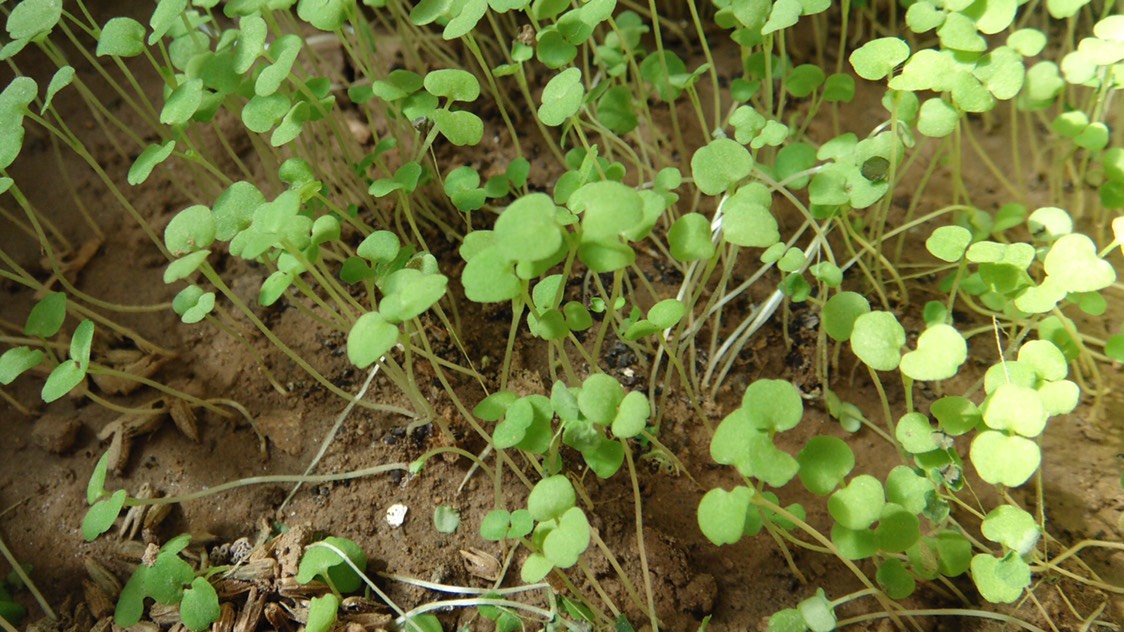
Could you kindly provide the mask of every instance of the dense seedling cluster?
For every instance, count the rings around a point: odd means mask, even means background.
[[[170,306],[185,324],[207,322],[260,358],[249,328],[340,399],[455,436],[435,400],[488,447],[480,454],[439,447],[409,466],[416,475],[435,454],[457,453],[492,478],[495,508],[476,526],[482,539],[519,548],[521,587],[469,593],[474,597],[395,610],[405,629],[441,629],[433,609],[472,606],[504,631],[528,626],[634,629],[584,563],[591,546],[605,556],[648,626],[662,627],[646,562],[638,457],[652,458],[690,474],[710,464],[683,462],[660,438],[672,421],[700,438],[728,480],[698,497],[697,527],[717,547],[767,532],[802,581],[793,547],[836,558],[866,588],[844,596],[823,585],[769,619],[769,630],[825,630],[887,618],[902,626],[921,616],[978,616],[1035,629],[1001,607],[1021,600],[1088,541],[1060,554],[1042,508],[1042,434],[1103,387],[1098,363],[1124,360],[1124,334],[1102,339],[1083,332],[1082,315],[1101,316],[1119,285],[1110,257],[1124,238],[1124,156],[1112,102],[1124,77],[1124,21],[1112,2],[983,0],[625,2],[616,0],[158,0],[147,23],[123,16],[97,22],[81,1],[27,0],[4,7],[8,40],[0,54],[17,76],[0,92],[0,186],[7,222],[38,243],[62,289],[40,279],[0,247],[0,277],[40,294],[21,332],[0,323],[0,386],[39,371],[44,403],[72,393],[119,411],[99,375],[159,389],[169,398],[229,416],[226,409],[162,385],[139,365],[113,366],[105,352],[110,335],[156,358],[173,354],[114,322],[113,314],[134,310],[87,295],[67,281],[62,263],[78,250],[8,174],[31,128],[81,159],[168,261],[162,280],[176,290]],[[175,607],[188,630],[208,629],[222,614],[214,583],[228,568],[193,565],[183,556],[189,535],[151,547],[119,594],[114,620],[119,627],[138,623],[151,603]],[[346,341],[346,359],[358,369],[380,372],[405,395],[406,407],[374,403],[340,388],[271,328],[263,314],[281,304]],[[302,604],[306,630],[331,630],[345,594],[379,587],[364,576],[367,556],[352,540],[330,537],[306,549],[295,581],[324,588]],[[797,307],[817,314],[810,387],[770,375],[736,381],[738,358],[771,319],[786,322]],[[591,522],[599,508],[582,485],[587,471],[599,479],[628,476],[644,584],[635,586]],[[105,170],[57,108],[57,95],[79,96],[129,167],[123,187]],[[124,509],[159,502],[105,489],[109,454],[90,478],[82,534],[91,541],[110,529]],[[157,229],[131,201],[129,187],[164,177],[190,201]],[[471,357],[466,320],[487,307],[511,314],[500,358]],[[144,131],[136,130],[98,100],[63,52],[75,48]],[[513,386],[513,359],[520,344],[539,345],[544,393]],[[874,433],[901,457],[895,464],[864,463],[849,437]],[[999,118],[1010,137],[1012,171],[1003,169],[980,143]],[[20,71],[24,48],[37,48],[58,68],[45,88]],[[636,354],[648,379],[624,381],[604,361],[610,346]],[[923,581],[965,602],[948,612],[913,608]],[[261,272],[254,305],[232,288],[237,259]],[[844,398],[856,381],[872,384],[882,410],[866,411]],[[982,201],[967,172],[986,173],[1002,201]],[[134,72],[150,65],[164,90],[151,101]],[[710,418],[730,384],[745,384],[740,404]],[[462,518],[451,507],[437,507],[436,530],[456,532]],[[1036,513],[1027,512],[1010,491],[1025,486],[1038,494]],[[794,433],[809,415],[823,412],[840,423]],[[435,351],[432,328],[446,331],[457,357]],[[392,70],[383,47],[391,38],[408,43]],[[22,614],[0,590],[0,617],[12,622]],[[858,94],[873,95],[876,111],[853,117]],[[524,486],[525,506],[507,507],[507,485]],[[472,157],[486,146],[506,152],[489,167]],[[691,419],[667,418],[673,398],[685,400]],[[515,598],[526,590],[544,591],[547,608]],[[819,505],[791,502],[797,479]],[[1068,578],[1105,589],[1088,567]],[[419,366],[427,365],[434,391],[418,383]],[[406,467],[397,463],[345,476],[370,475]],[[674,272],[658,282],[648,271],[654,265]],[[920,282],[934,299],[916,307]],[[888,395],[887,382],[901,382],[901,397]],[[870,596],[874,606],[838,608]],[[100,245],[103,228],[84,216]],[[1027,173],[1045,174],[1035,190]]]

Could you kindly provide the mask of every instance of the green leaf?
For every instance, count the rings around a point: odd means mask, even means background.
[[[62,292],[54,292],[39,300],[29,313],[23,332],[26,336],[42,338],[49,338],[54,336],[61,328],[65,320],[67,307],[67,295]]]
[[[876,580],[890,598],[896,600],[904,599],[912,595],[916,588],[916,583],[913,577],[906,569],[901,560],[894,558],[883,560],[876,573]]]
[[[460,10],[447,24],[442,35],[444,40],[452,40],[460,38],[471,32],[485,14],[488,8],[488,0],[465,0],[458,3]]]
[[[722,234],[728,242],[744,247],[766,248],[781,241],[777,221],[770,211],[771,195],[766,187],[760,183],[752,182],[741,187],[723,203]]]
[[[401,242],[395,233],[385,230],[378,230],[365,237],[356,250],[356,254],[373,263],[390,263],[397,258],[401,248]]]
[[[510,261],[495,247],[488,247],[475,255],[468,261],[462,273],[462,282],[464,286],[466,299],[482,303],[507,301],[517,296],[522,288],[522,284],[513,272]]]
[[[114,614],[114,623],[121,627],[129,627],[135,625],[140,619],[144,611],[144,600],[146,596],[143,585],[145,576],[150,567],[140,565],[134,572],[123,588],[118,598]]]
[[[913,412],[905,415],[898,421],[895,433],[895,437],[905,450],[912,454],[919,454],[938,449],[932,435],[934,433],[927,417],[921,413]]]
[[[7,349],[0,357],[0,384],[5,385],[11,384],[18,376],[39,364],[45,356],[43,351],[24,346]]]
[[[579,112],[585,93],[581,70],[575,67],[571,67],[558,74],[549,81],[542,92],[542,103],[538,110],[538,118],[547,126],[558,126]]]
[[[587,518],[580,507],[570,507],[558,517],[558,525],[548,533],[543,541],[542,550],[545,557],[558,568],[569,568],[577,563],[582,553],[588,548],[590,541],[590,527]]]
[[[1072,17],[1082,8],[1089,3],[1090,0],[1047,0],[1046,7],[1051,17],[1055,19],[1062,19]]]
[[[651,414],[650,405],[648,399],[641,391],[631,391],[621,401],[616,415],[613,420],[611,428],[613,436],[621,438],[631,438],[640,434],[644,429]]]
[[[238,38],[234,53],[235,57],[233,67],[234,73],[245,74],[265,50],[267,35],[267,24],[260,15],[254,14],[241,17],[239,21],[239,29]]]
[[[91,542],[112,527],[124,505],[127,495],[126,490],[117,490],[110,497],[93,502],[83,519],[81,526],[81,531],[85,540]]]
[[[471,102],[476,100],[480,93],[480,85],[475,75],[460,69],[442,69],[432,71],[425,75],[423,85],[428,92],[436,96],[446,98],[452,101],[460,101]]]
[[[334,594],[328,593],[311,599],[308,606],[308,620],[305,628],[306,632],[329,632],[336,621],[341,599]]]
[[[853,530],[836,523],[831,530],[831,539],[843,558],[850,560],[860,560],[874,556],[878,551],[878,542],[874,531],[866,529]]]
[[[540,581],[554,568],[554,564],[541,554],[537,553],[531,553],[524,561],[521,571],[520,579],[525,583],[536,583]]]
[[[850,340],[852,348],[856,356],[871,368],[881,371],[890,371],[898,368],[901,360],[901,348],[905,343],[906,338],[904,329],[893,314],[881,310],[860,315],[855,320]]]
[[[799,611],[793,608],[789,608],[775,612],[768,620],[768,626],[765,632],[804,632],[808,629]]]
[[[853,100],[855,93],[855,83],[854,79],[851,75],[843,73],[835,73],[827,77],[824,84],[823,97],[826,102],[833,103],[849,103]]]
[[[153,30],[148,39],[148,45],[153,45],[161,38],[175,25],[179,22],[187,7],[187,0],[158,0],[156,8],[152,14],[149,21],[150,26]]]
[[[679,261],[687,262],[708,259],[714,255],[716,250],[711,240],[709,219],[698,213],[687,213],[679,217],[668,232],[668,239],[672,256]]]
[[[483,121],[475,114],[465,111],[452,111],[443,109],[432,112],[432,118],[439,132],[451,143],[457,146],[470,146],[478,144],[483,139]]]
[[[826,77],[824,71],[818,66],[814,64],[802,64],[792,69],[784,81],[784,87],[790,94],[797,98],[803,98],[810,95],[824,83]]]
[[[1027,481],[1038,468],[1041,461],[1041,454],[1037,445],[1029,439],[1019,436],[1010,436],[996,430],[989,430],[979,433],[971,444],[970,459],[981,477],[985,482],[995,485],[1000,484],[1010,487],[1018,487]]]
[[[1002,544],[1007,548],[1025,557],[1033,551],[1041,536],[1041,530],[1034,517],[1023,509],[1010,505],[1001,505],[987,514],[982,524],[982,533],[988,540]]]
[[[960,367],[967,360],[967,344],[960,332],[950,325],[939,323],[927,328],[919,337],[917,350],[905,354],[901,359],[901,372],[913,379],[920,381],[934,381],[948,379],[956,375]]]
[[[184,591],[179,610],[183,624],[190,630],[199,631],[210,629],[212,623],[219,619],[221,612],[217,593],[213,586],[204,577],[196,577],[192,582],[190,587]]]
[[[595,373],[587,378],[577,396],[577,403],[582,414],[589,420],[601,425],[611,424],[616,415],[617,409],[624,397],[624,391],[619,382],[611,376],[603,373]]]
[[[355,0],[300,0],[297,7],[297,13],[300,19],[323,31],[337,31],[341,29],[355,8]]]
[[[57,93],[71,83],[75,75],[75,71],[73,67],[67,65],[59,68],[53,76],[44,95],[43,103],[40,109],[40,114],[43,114],[49,108],[53,98]]]
[[[25,0],[11,8],[6,25],[7,34],[14,40],[35,40],[48,34],[58,22],[62,13],[62,0]]]
[[[797,460],[800,466],[799,475],[801,482],[813,493],[819,496],[825,496],[835,490],[852,470],[855,464],[854,454],[846,443],[835,437],[823,435],[811,438],[797,456]]]
[[[851,53],[849,60],[858,75],[865,79],[875,81],[883,79],[892,72],[895,67],[905,61],[909,57],[910,51],[908,44],[902,39],[894,37],[884,37],[868,42]]]
[[[312,545],[307,548],[301,558],[296,578],[299,583],[306,584],[315,579],[327,580],[334,589],[342,593],[354,592],[363,586],[362,578],[334,551],[326,547]],[[330,536],[322,540],[343,552],[352,563],[361,570],[366,569],[367,557],[362,548],[349,539]]]
[[[179,257],[208,247],[214,242],[216,234],[216,223],[212,210],[203,205],[193,205],[179,212],[171,221],[165,229],[164,234],[165,244],[172,255]]]
[[[605,92],[597,101],[597,118],[607,128],[617,134],[626,134],[637,128],[638,119],[634,109],[632,92],[627,86],[614,86]]]
[[[953,12],[947,13],[943,24],[936,30],[943,48],[959,51],[981,52],[987,49],[987,43],[977,30],[976,24],[964,14]]]
[[[410,320],[420,315],[434,305],[445,295],[448,283],[448,278],[440,274],[425,274],[416,269],[406,268],[393,273],[383,281],[384,298],[379,305],[379,312],[387,323],[396,324]]]
[[[195,113],[202,102],[203,94],[203,79],[190,79],[182,83],[174,89],[168,97],[161,111],[159,119],[161,124],[179,126],[185,124]]]
[[[460,512],[456,509],[448,505],[439,505],[434,510],[433,520],[435,529],[440,533],[447,534],[454,533],[460,525],[461,519]]]
[[[926,136],[934,138],[942,138],[951,134],[955,131],[960,120],[960,113],[942,98],[936,97],[927,100],[921,105],[917,127],[920,133]],[[954,227],[941,227],[945,228],[956,228]]]
[[[872,476],[864,474],[856,477],[845,487],[833,493],[828,502],[828,510],[834,520],[846,529],[857,530],[866,529],[881,517],[885,501],[882,484]]]
[[[1021,385],[1008,383],[1001,385],[993,391],[982,406],[983,420],[991,429],[1011,431],[1023,436],[1033,438],[1042,433],[1047,423],[1048,415],[1036,389]]]
[[[259,96],[268,96],[276,93],[282,82],[289,77],[293,64],[303,45],[304,41],[301,37],[295,34],[287,34],[278,38],[270,45],[267,55],[273,62],[259,73],[254,86],[255,94]]]
[[[176,140],[170,140],[162,145],[151,144],[144,149],[130,168],[127,175],[128,184],[135,186],[145,182],[154,168],[168,158],[176,146]]]
[[[495,247],[511,261],[540,261],[554,256],[563,244],[563,233],[556,219],[556,206],[547,194],[534,193],[518,199],[505,209],[495,223]]]
[[[205,292],[197,286],[190,285],[179,292],[173,300],[173,310],[181,317],[181,321],[187,324],[193,324],[202,320],[214,308],[215,296],[214,292]]]
[[[870,304],[864,296],[855,292],[846,291],[834,294],[825,304],[822,311],[823,315],[823,326],[827,334],[836,341],[846,341],[851,339],[855,322],[859,317],[870,312]]]
[[[349,359],[356,367],[363,369],[378,361],[397,343],[399,334],[398,327],[389,323],[379,312],[368,312],[357,319],[348,335],[347,344],[347,354]]]
[[[710,489],[700,501],[697,512],[698,525],[704,536],[715,545],[736,544],[747,532],[747,517],[751,514],[757,515],[757,510],[750,507],[750,500],[755,492],[746,487],[740,486],[728,492],[719,488]]]
[[[822,588],[819,588],[814,596],[799,602],[797,608],[806,626],[813,632],[831,632],[836,629],[837,620],[834,612],[832,603],[828,600]]]
[[[210,250],[200,250],[173,261],[168,265],[163,276],[164,283],[169,284],[175,281],[183,279],[195,272],[211,252]]]
[[[754,163],[752,156],[746,148],[733,140],[725,138],[720,138],[711,141],[696,151],[691,160],[692,175],[699,191],[706,195],[718,195],[724,193],[734,184],[749,175]]]
[[[924,511],[929,503],[935,490],[933,482],[917,473],[909,467],[900,465],[893,468],[887,476],[885,488],[887,500],[901,506],[913,514],[918,514]]]
[[[925,242],[926,247],[931,254],[941,260],[951,263],[958,262],[963,256],[972,239],[971,231],[960,226],[942,226],[934,230],[932,234]]]
[[[11,80],[0,96],[0,130],[4,131],[0,135],[0,169],[7,168],[19,154],[24,137],[23,119],[27,107],[35,97],[38,89],[35,81],[28,77],[20,76]]]
[[[1013,32],[1007,37],[1006,44],[1024,57],[1033,57],[1038,55],[1045,47],[1047,43],[1047,36],[1041,31],[1034,28],[1024,28]]]
[[[1001,559],[985,553],[977,554],[972,558],[971,565],[972,578],[982,597],[992,603],[1014,603],[1031,583],[1031,574],[1029,566],[1013,550]]]
[[[82,383],[86,376],[86,370],[75,361],[69,360],[61,363],[50,373],[41,391],[41,397],[45,403],[51,403],[65,395]]]
[[[276,125],[289,113],[292,104],[289,98],[284,94],[277,93],[268,95],[254,95],[242,109],[241,118],[246,127],[251,131],[263,134],[270,131]]]
[[[1075,233],[1062,236],[1056,241],[1045,258],[1044,265],[1046,273],[1068,292],[1093,292],[1106,288],[1116,280],[1116,275],[1112,265],[1098,256],[1095,245],[1090,238],[1082,234]]]
[[[540,522],[559,518],[562,514],[575,505],[576,499],[576,493],[570,481],[563,475],[559,474],[545,478],[537,483],[528,497],[527,508],[532,518]]]
[[[749,385],[743,395],[741,408],[744,412],[746,420],[756,429],[780,432],[789,430],[798,425],[803,415],[803,401],[795,386],[789,381],[777,379],[760,379]]]
[[[144,52],[144,25],[132,18],[120,17],[110,19],[101,29],[101,33],[98,37],[97,55],[101,57],[105,56],[126,57],[134,57]]]
[[[773,5],[768,18],[761,30],[761,35],[768,35],[795,25],[803,11],[803,7],[800,0],[777,0]]]
[[[942,431],[951,436],[958,436],[977,428],[982,421],[982,415],[976,405],[966,398],[958,396],[947,396],[939,399],[933,403],[930,410],[932,414],[938,421]]]
[[[889,553],[900,553],[904,552],[914,545],[920,538],[919,520],[917,516],[903,507],[894,503],[885,503],[875,533],[880,550]]]

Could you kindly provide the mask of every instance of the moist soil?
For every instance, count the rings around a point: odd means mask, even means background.
[[[36,406],[42,375],[19,380],[5,390],[32,414],[0,402],[5,449],[0,474],[0,534],[16,559],[23,563],[62,623],[35,629],[90,629],[107,611],[90,596],[87,566],[93,560],[124,581],[147,542],[160,543],[179,533],[193,534],[193,550],[222,563],[236,550],[270,542],[280,527],[305,538],[321,533],[354,539],[369,555],[368,572],[389,599],[405,610],[460,596],[432,590],[408,579],[485,589],[502,573],[504,586],[516,585],[523,551],[481,540],[476,529],[495,503],[491,480],[462,457],[433,457],[416,476],[399,470],[363,478],[309,485],[258,484],[174,506],[162,520],[131,535],[113,531],[90,544],[79,533],[87,481],[96,461],[113,443],[106,431],[121,415],[78,395]],[[114,321],[174,354],[151,378],[200,398],[237,401],[254,421],[197,409],[197,438],[167,419],[129,441],[106,487],[175,496],[250,477],[304,473],[347,406],[256,333],[248,336],[261,361],[239,340],[205,323],[184,326],[166,305],[151,311],[107,313]],[[762,630],[768,616],[824,588],[832,599],[863,587],[834,557],[795,549],[791,562],[766,534],[720,548],[705,541],[694,512],[705,489],[738,483],[709,457],[709,433],[680,389],[668,384],[660,438],[686,470],[636,450],[645,553],[661,630],[696,630],[708,616],[710,630]],[[106,302],[140,306],[167,304],[177,289],[162,284],[163,259],[135,220],[127,215],[80,159],[65,151],[59,161],[47,137],[31,133],[11,174],[35,206],[52,220],[76,248],[92,255],[69,270],[66,277],[80,290]],[[1118,478],[1124,449],[1122,379],[1116,366],[1101,366],[1106,393],[1097,404],[1088,395],[1077,413],[1052,420],[1044,441],[1044,508],[1058,551],[1087,538],[1121,541],[1124,502]],[[399,414],[358,407],[346,414],[314,472],[342,473],[389,463],[408,463],[436,447],[455,447],[479,455],[487,447],[456,410],[428,364],[413,366],[416,388],[434,404],[440,418],[417,423]],[[593,503],[590,522],[632,584],[628,587],[603,552],[592,546],[581,569],[568,574],[581,596],[604,605],[588,578],[597,578],[611,606],[639,628],[647,625],[633,491],[623,473],[605,482],[585,471],[574,454],[563,454]],[[781,309],[743,352],[715,401],[699,402],[714,423],[735,407],[745,386],[758,378],[785,378],[814,393],[815,307],[792,305]],[[63,93],[54,102],[157,235],[179,209],[215,194],[197,191],[190,180],[166,168],[138,188],[123,183],[132,156],[121,157],[77,97]],[[465,302],[456,281],[462,264],[454,244],[435,234],[429,244],[452,283],[466,352],[485,377],[488,390],[497,388],[511,308]],[[368,375],[348,364],[342,335],[322,329],[284,301],[255,311],[291,348],[345,392],[358,393]],[[1077,630],[1098,610],[1100,622],[1121,622],[1124,608],[1109,596],[1069,580],[1038,583],[1031,598],[1005,611],[1048,629]],[[826,414],[821,399],[809,398],[804,421],[780,446],[794,452],[815,433],[846,437],[862,471],[882,476],[900,460],[895,450],[867,429],[849,436]],[[520,394],[549,391],[543,343],[523,334],[518,339],[509,388]],[[830,387],[880,423],[881,403],[864,373],[846,352]],[[651,362],[625,345],[606,345],[600,366],[635,389],[650,389]],[[0,248],[45,281],[51,274],[35,241],[0,219]],[[229,256],[219,262],[222,277],[251,305],[268,271]],[[969,581],[953,583],[972,605],[964,605],[946,587],[922,587],[905,605],[922,609],[980,607]],[[861,93],[839,118],[861,136],[881,121],[880,90]],[[969,366],[947,389],[968,388],[998,356],[992,336],[971,339]],[[911,302],[893,305],[914,337],[922,325],[916,317],[923,302],[937,295],[936,278],[910,281]],[[0,284],[0,318],[20,324],[36,297],[20,285]],[[966,183],[978,207],[995,208],[1007,201],[981,170],[965,169]],[[1124,585],[1124,561],[1090,549],[1081,558],[1110,584]],[[785,502],[804,502],[812,525],[827,528],[823,504],[795,482],[777,492]],[[412,404],[383,376],[375,376],[365,400],[410,410]],[[680,277],[663,261],[641,258],[641,267],[660,291],[673,296]],[[493,629],[475,609],[437,610],[446,629]],[[464,360],[440,320],[421,317],[436,351],[457,363]],[[456,160],[481,167],[507,162],[501,141],[458,153]],[[114,396],[103,384],[88,388],[119,406],[143,407],[160,398],[149,387]],[[921,630],[1004,629],[972,618],[917,618]],[[77,71],[127,123],[132,116],[91,67],[77,63]],[[995,161],[1006,159],[1004,121],[976,130]],[[1124,304],[1111,298],[1108,314],[1081,325],[1102,338],[1124,317]],[[461,526],[449,535],[435,530],[432,515],[439,504],[460,512]],[[507,470],[503,490],[505,507],[522,507],[527,489]],[[951,186],[938,171],[921,208],[945,205]],[[735,322],[778,281],[769,275],[728,317]],[[217,127],[235,147],[248,148],[240,122],[228,117]],[[464,378],[452,386],[470,407],[485,395],[479,384]],[[545,159],[533,162],[533,181],[545,189],[558,170]],[[1030,200],[1045,205],[1047,192],[1034,172],[1024,174]],[[263,584],[256,598],[267,606],[285,601],[275,584]],[[367,628],[376,630],[392,611],[375,598]],[[868,598],[839,608],[841,617],[879,610]],[[132,347],[121,337],[99,341],[94,356]],[[72,189],[105,235],[100,242],[82,218]],[[232,594],[223,598],[238,613],[254,595]],[[23,68],[44,83],[51,69],[43,62]],[[408,508],[400,527],[387,521],[392,504]],[[42,618],[41,609],[21,590],[31,622]],[[154,101],[160,84],[136,68]],[[941,393],[921,390],[917,401],[922,410]],[[272,629],[285,621],[262,615],[257,629]],[[1011,491],[1029,509],[1038,503],[1021,489]],[[790,234],[798,219],[782,214],[782,234]],[[545,590],[523,598],[545,607]],[[908,254],[926,233],[909,233]],[[895,201],[893,217],[900,217],[909,200]],[[827,123],[811,137],[830,138]]]

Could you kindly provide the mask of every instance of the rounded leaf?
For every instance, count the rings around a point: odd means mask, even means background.
[[[1039,448],[1032,440],[1019,436],[1010,436],[994,430],[988,430],[980,433],[973,441],[970,450],[970,458],[981,479],[990,484],[1017,487],[1029,480],[1041,463],[1041,453]]]
[[[574,66],[563,71],[551,79],[545,87],[542,94],[542,103],[538,110],[538,117],[543,124],[550,126],[558,126],[579,111],[585,94],[581,70]]]
[[[382,315],[377,312],[370,312],[358,318],[349,332],[347,342],[347,354],[349,359],[356,367],[363,369],[378,361],[397,343],[399,332],[398,327],[386,321]]]
[[[423,85],[428,92],[436,96],[447,98],[453,101],[463,101],[468,102],[475,101],[480,95],[480,86],[476,76],[462,69],[440,69],[429,72],[425,76]]]
[[[824,305],[822,312],[823,316],[823,326],[827,334],[836,341],[846,341],[851,338],[855,322],[858,317],[871,311],[870,304],[864,296],[855,292],[846,291],[834,294]]]
[[[219,619],[221,613],[217,591],[204,577],[196,577],[192,582],[190,587],[184,590],[179,610],[183,624],[189,629],[196,632],[210,629],[212,624]]]
[[[884,37],[868,42],[851,53],[849,60],[858,75],[866,79],[874,81],[882,79],[891,73],[896,66],[904,61],[909,57],[910,51],[908,44],[902,39],[894,37]]]
[[[206,248],[214,241],[216,232],[215,218],[211,210],[203,205],[193,205],[179,212],[166,227],[164,234],[165,244],[170,252],[178,257]]]
[[[872,476],[864,474],[856,477],[845,487],[835,492],[828,501],[828,510],[834,520],[846,529],[857,530],[866,529],[880,518],[885,502],[884,492],[881,482]]]
[[[739,486],[728,492],[719,488],[710,489],[700,501],[697,513],[698,524],[704,536],[715,545],[732,544],[737,543],[746,532],[746,513],[757,510],[750,508],[750,501],[754,492],[747,487]]]
[[[972,239],[972,233],[967,229],[960,226],[944,226],[936,228],[925,243],[926,247],[931,254],[939,259],[951,263],[958,262],[963,256]]]
[[[85,540],[89,542],[94,540],[99,536],[109,530],[113,525],[124,505],[127,495],[126,490],[117,490],[108,498],[96,501],[87,512],[82,521],[81,531]]]
[[[791,429],[798,425],[803,415],[803,400],[795,386],[790,382],[784,380],[762,379],[754,382],[747,387],[742,399],[742,408],[749,423],[757,429],[781,432]]]
[[[563,237],[562,231],[555,218],[556,206],[548,195],[541,193],[534,193],[520,198],[507,207],[496,221],[494,231],[495,245],[504,256],[512,261],[539,261],[552,257],[562,245]]]
[[[941,323],[928,327],[919,337],[917,350],[907,353],[901,360],[901,372],[913,379],[920,381],[931,381],[948,379],[956,375],[960,367],[967,360],[967,345],[961,333],[950,325]]]
[[[714,255],[715,248],[711,240],[710,223],[706,217],[698,213],[688,213],[679,217],[672,226],[667,235],[672,256],[679,261],[687,262],[708,259]]]
[[[893,314],[883,311],[875,311],[857,316],[850,339],[852,349],[857,357],[871,368],[881,371],[890,371],[898,368],[901,358],[901,347],[905,344],[906,338],[904,329]]]
[[[753,167],[754,161],[748,150],[736,141],[726,138],[719,138],[698,149],[692,157],[691,162],[692,175],[698,190],[707,195],[716,195],[724,193],[734,184],[749,175]]]
[[[553,520],[559,517],[576,504],[576,493],[572,485],[565,475],[558,474],[543,479],[536,484],[527,499],[527,508],[532,518],[539,522]]]
[[[811,438],[796,458],[800,466],[799,475],[801,481],[809,491],[821,497],[833,492],[855,466],[855,458],[853,452],[845,442],[836,437],[822,435]]]

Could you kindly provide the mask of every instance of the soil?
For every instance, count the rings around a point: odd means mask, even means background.
[[[6,450],[0,472],[0,535],[65,622],[56,629],[91,628],[86,563],[94,560],[123,581],[144,546],[186,532],[216,560],[241,547],[268,542],[278,527],[352,538],[367,552],[371,575],[390,600],[406,609],[457,597],[404,581],[406,577],[448,585],[487,588],[502,567],[506,586],[515,585],[523,553],[477,537],[479,520],[496,505],[490,480],[460,458],[433,458],[417,476],[400,472],[301,487],[286,504],[291,485],[257,484],[175,506],[163,521],[130,538],[113,532],[89,544],[79,533],[89,473],[112,440],[103,432],[120,415],[79,396],[36,407],[42,377],[23,378],[4,390],[34,414],[0,403]],[[346,406],[259,335],[250,340],[284,394],[279,392],[243,343],[207,324],[182,325],[167,306],[148,311],[110,314],[113,320],[176,355],[157,368],[151,378],[201,398],[235,400],[255,421],[198,410],[198,440],[168,419],[132,440],[106,487],[176,496],[246,477],[303,473]],[[696,630],[709,617],[709,630],[761,630],[768,616],[824,588],[832,598],[863,588],[835,558],[796,549],[792,561],[804,578],[794,574],[776,542],[764,535],[719,549],[704,540],[694,512],[706,488],[737,484],[729,471],[709,458],[709,435],[680,391],[666,398],[661,439],[688,470],[680,473],[658,459],[640,457],[637,463],[643,507],[643,543],[661,630]],[[60,164],[45,136],[29,139],[10,173],[32,202],[76,245],[89,244],[95,254],[68,279],[89,296],[127,305],[161,306],[177,291],[160,280],[165,260],[81,160],[65,151]],[[1052,420],[1044,442],[1044,509],[1059,551],[1086,538],[1121,541],[1124,501],[1118,476],[1124,454],[1124,383],[1117,366],[1102,366],[1106,394],[1094,414],[1090,396],[1076,414]],[[402,415],[357,407],[346,416],[315,472],[341,473],[388,463],[408,463],[432,449],[451,445],[479,455],[486,446],[464,422],[428,366],[415,365],[416,384],[443,418],[415,427]],[[647,624],[633,493],[625,475],[602,481],[589,474],[582,482],[595,507],[590,521],[615,561],[593,546],[584,558],[588,569],[568,574],[582,596],[598,601],[590,576],[599,581],[613,607],[639,628]],[[713,421],[734,408],[746,384],[761,377],[779,377],[813,389],[809,374],[815,345],[813,309],[796,306],[780,311],[751,344],[714,401],[701,402]],[[121,156],[97,130],[80,98],[62,93],[54,102],[157,234],[180,208],[214,198],[215,191],[197,191],[184,175],[165,169],[137,188],[123,182],[132,156]],[[338,387],[355,394],[368,376],[347,363],[341,336],[321,329],[296,310],[281,305],[255,310],[283,340]],[[1124,622],[1124,603],[1068,580],[1036,585],[1034,597],[1008,612],[1041,626],[1076,631],[1095,611],[1108,626]],[[808,399],[805,420],[780,447],[795,451],[814,433],[846,437],[861,469],[881,476],[899,460],[895,451],[868,430],[849,436],[829,418],[820,399]],[[461,337],[474,360],[502,357],[511,309],[461,302]],[[549,391],[542,344],[521,336],[510,387],[518,393]],[[846,354],[832,388],[876,420],[881,418],[877,394]],[[0,248],[43,280],[51,275],[36,244],[4,219],[0,221]],[[601,368],[647,389],[650,359],[610,345]],[[227,257],[220,272],[236,292],[252,304],[266,271]],[[861,93],[839,118],[861,136],[881,120],[877,92]],[[996,357],[993,338],[978,335],[970,345],[973,366],[947,388],[969,387]],[[6,281],[0,287],[0,319],[20,324],[35,296]],[[980,208],[994,208],[1007,201],[982,171],[966,170],[967,184]],[[1080,556],[1109,583],[1124,586],[1124,560],[1090,549]],[[827,527],[823,505],[795,482],[777,492],[785,502],[805,502],[811,525]],[[77,71],[115,113],[140,127],[91,67],[79,61]],[[409,409],[411,405],[384,376],[374,378],[367,401]],[[940,587],[923,587],[906,605],[918,608],[964,607]],[[912,283],[913,303],[897,305],[912,336],[922,325],[914,316],[933,291],[920,280]],[[492,629],[472,608],[439,612],[446,629]],[[970,618],[918,618],[922,630],[1002,629]],[[458,509],[462,526],[450,535],[435,531],[431,515],[439,504]],[[121,406],[143,406],[160,396],[149,388],[111,397],[102,384],[90,388]],[[1004,120],[978,132],[996,160],[1006,159]],[[1082,324],[1101,337],[1124,318],[1124,306],[1115,296],[1105,317]],[[453,280],[462,265],[453,245],[435,236],[430,245]],[[939,175],[927,190],[923,210],[945,204],[949,184]],[[422,319],[438,351],[456,352],[437,318]],[[69,189],[74,189],[106,236],[100,246],[77,210]],[[641,265],[669,295],[678,286],[658,260]],[[527,491],[509,471],[504,490],[506,507],[519,507]],[[486,145],[460,157],[465,163],[490,164],[504,149]],[[479,385],[464,379],[453,386],[470,408],[484,395]],[[122,338],[99,340],[96,357],[131,347]],[[239,121],[223,118],[219,128],[237,145],[243,135]],[[877,609],[869,599],[840,607],[841,618]],[[397,503],[409,508],[401,527],[388,523],[386,510]],[[50,68],[40,60],[23,69],[43,81]],[[1030,203],[1049,202],[1030,173]],[[544,157],[532,172],[545,182],[553,176]],[[20,595],[35,621],[42,614],[24,590]],[[160,84],[136,67],[153,97]],[[939,394],[927,390],[918,396],[922,409]],[[954,584],[976,604],[970,583]],[[251,598],[241,594],[229,599],[236,609]],[[612,564],[619,563],[632,586],[626,586]],[[782,235],[798,221],[782,217]],[[278,601],[266,586],[262,603]],[[546,606],[543,590],[529,602]],[[271,629],[271,619],[263,615],[259,629]],[[1013,491],[1029,508],[1035,499]],[[495,366],[486,374],[496,388]],[[283,545],[275,557],[284,569]],[[580,473],[580,459],[567,465]]]

